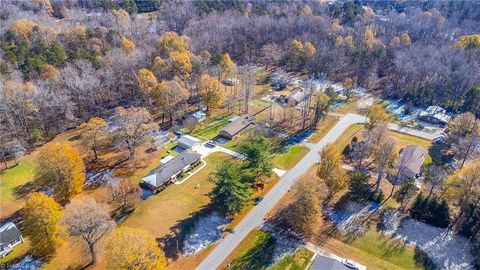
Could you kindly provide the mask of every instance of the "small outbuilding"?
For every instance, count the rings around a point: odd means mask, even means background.
[[[199,145],[200,147],[200,140],[194,137],[187,135],[182,135],[177,141],[177,146],[178,146],[184,149],[195,150]]]
[[[181,174],[186,172],[200,164],[201,160],[201,155],[197,153],[190,150],[185,150],[177,156],[165,163],[161,165],[149,174],[143,178],[142,186],[154,191],[154,192],[158,192],[162,190],[167,186],[172,183],[176,182],[178,178]]]
[[[13,222],[8,222],[0,227],[0,258],[4,257],[8,254],[13,251],[14,247],[24,242],[22,235],[20,231],[15,225]]]
[[[448,123],[451,117],[449,116],[444,108],[437,106],[429,106],[427,109],[420,112],[417,118],[422,121],[423,121],[435,124],[439,124],[444,125]]]
[[[221,130],[219,134],[220,136],[228,139],[232,139],[237,135],[243,130],[250,126],[253,122],[253,117],[249,115],[245,114],[236,118]]]

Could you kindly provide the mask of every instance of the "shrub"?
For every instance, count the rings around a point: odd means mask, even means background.
[[[415,219],[429,224],[437,227],[446,228],[449,224],[449,211],[447,203],[444,199],[440,199],[435,196],[425,197],[421,192],[417,197],[410,210],[410,216]]]

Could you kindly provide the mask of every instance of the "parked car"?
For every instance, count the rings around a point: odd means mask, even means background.
[[[263,197],[258,197],[254,199],[254,205],[258,205],[263,199]]]

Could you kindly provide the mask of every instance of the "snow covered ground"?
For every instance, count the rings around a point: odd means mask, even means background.
[[[438,228],[418,221],[413,219],[405,219],[402,221],[403,215],[397,211],[389,210],[382,216],[383,232],[384,234],[400,238],[405,242],[416,246],[423,250],[439,269],[450,270],[467,270],[474,269],[473,264],[474,259],[470,254],[470,250],[474,247],[466,238],[447,229]]]
[[[217,212],[213,212],[200,218],[197,222],[194,227],[191,231],[186,237],[184,243],[184,247],[183,252],[185,256],[191,255],[197,253],[206,247],[216,242],[221,239],[225,232],[223,228],[230,223],[230,219],[223,216]]]
[[[439,269],[450,270],[474,270],[473,263],[474,258],[470,254],[470,250],[473,248],[471,244],[466,238],[446,229],[439,228],[411,219],[405,219],[395,232],[394,236],[398,237],[407,243],[415,245],[427,253],[428,257],[433,260],[433,261]]]
[[[10,270],[38,270],[42,267],[41,266],[43,263],[39,260],[29,255],[24,258],[17,263],[13,265],[8,268]]]
[[[328,217],[337,227],[337,228],[342,235],[346,235],[354,232],[360,234],[365,231],[366,227],[362,223],[364,217],[379,207],[378,204],[372,202],[368,204],[363,204],[352,202],[348,202],[340,209],[334,209],[329,207],[325,207],[324,210],[325,213]]]

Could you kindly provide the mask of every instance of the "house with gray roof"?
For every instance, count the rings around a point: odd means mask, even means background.
[[[22,235],[20,231],[15,225],[13,222],[8,222],[0,227],[0,258],[4,257],[12,251],[14,247],[18,245],[24,241]]]
[[[401,150],[399,156],[396,167],[397,173],[389,177],[390,182],[395,185],[399,185],[400,184],[408,179],[414,179],[418,178],[421,174],[421,170],[420,170],[427,155],[427,150],[424,149],[417,145],[408,145]]]
[[[344,264],[337,260],[332,258],[321,256],[316,256],[315,260],[310,269],[313,270],[350,270],[353,268],[350,268],[344,265]]]
[[[220,136],[228,139],[232,139],[233,138],[237,135],[243,130],[250,126],[253,122],[253,117],[247,114],[246,114],[236,118],[226,126],[222,128],[219,134]]]
[[[158,192],[162,190],[167,186],[172,183],[176,182],[178,178],[181,174],[186,172],[200,164],[201,160],[201,155],[197,153],[190,150],[185,150],[177,156],[172,159],[161,165],[143,178],[142,186],[154,191],[154,192]]]

